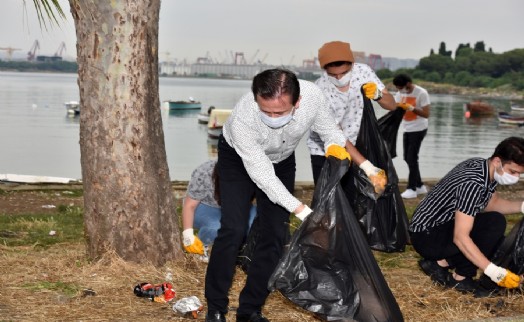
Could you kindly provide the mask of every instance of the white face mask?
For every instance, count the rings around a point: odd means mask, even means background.
[[[503,174],[501,175],[500,176],[495,168],[494,174],[494,178],[499,184],[504,185],[511,185],[515,184],[519,181],[519,177],[517,176],[515,176],[505,172],[501,165],[500,169],[502,170]]]
[[[263,123],[270,127],[275,129],[278,128],[282,127],[287,124],[292,120],[293,116],[294,108],[296,107],[293,107],[293,108],[289,114],[278,117],[271,117],[264,113],[264,112],[260,111],[260,116]]]
[[[327,75],[328,79],[331,83],[337,87],[343,87],[347,86],[350,82],[352,74],[352,69],[346,73],[342,78],[338,79],[335,77]]]

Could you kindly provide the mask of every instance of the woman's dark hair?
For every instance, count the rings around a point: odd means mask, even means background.
[[[337,61],[329,63],[324,66],[324,69],[326,69],[330,67],[339,67],[346,64],[350,66],[352,65],[352,62],[344,61]]]
[[[406,74],[399,74],[395,76],[393,80],[393,84],[396,86],[402,87],[406,86],[409,81],[411,84],[412,80],[411,77]]]
[[[293,105],[297,104],[300,94],[300,88],[298,79],[294,72],[290,71],[291,70],[276,68],[278,69],[268,69],[256,75],[253,80],[252,87],[252,91],[256,99],[258,96],[264,99],[273,99],[278,98],[284,95],[290,95]]]
[[[221,206],[220,194],[219,177],[218,172],[218,168],[217,164],[219,163],[215,163],[212,174],[212,179],[214,187],[214,198],[219,206]]]
[[[499,157],[503,163],[509,162],[513,162],[521,166],[524,166],[524,138],[520,137],[508,137],[498,144],[491,158],[495,157]]]

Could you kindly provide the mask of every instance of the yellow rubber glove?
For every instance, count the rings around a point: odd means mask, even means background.
[[[512,288],[517,288],[521,282],[521,278],[517,275],[510,271],[504,268],[498,266],[492,263],[491,263],[485,268],[484,272],[490,279],[498,285],[502,287],[511,289]]]
[[[377,84],[370,82],[371,83],[367,83],[362,86],[364,94],[367,98],[376,101],[380,100],[382,97],[382,92],[378,89]]]
[[[376,167],[368,160],[362,162],[359,167],[365,172],[368,178],[374,187],[375,193],[380,195],[384,192],[387,181],[387,177],[385,171],[381,169]]]
[[[195,236],[192,228],[188,228],[190,229],[185,229],[182,234],[183,236],[183,245],[185,250],[189,253],[197,254],[202,255],[204,254],[204,246],[201,240],[196,236]]]
[[[406,103],[399,103],[398,106],[407,111],[412,111],[416,108],[410,104]]]
[[[327,157],[332,156],[341,160],[347,159],[351,162],[351,157],[350,155],[344,147],[334,144],[332,144],[328,146],[325,156]]]

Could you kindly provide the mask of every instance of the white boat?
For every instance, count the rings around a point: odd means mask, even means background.
[[[217,138],[221,135],[223,126],[233,111],[229,109],[213,109],[210,114],[208,125],[208,136],[211,138]]]
[[[524,106],[516,104],[516,103],[511,102],[510,105],[512,111],[519,112],[524,112]]]
[[[198,123],[203,124],[208,124],[211,112],[211,111],[215,109],[215,107],[214,106],[210,106],[206,111],[202,111],[198,114],[197,119],[198,119]]]
[[[28,175],[6,174],[0,174],[0,182],[23,183],[62,183],[62,184],[75,182],[79,182],[79,180],[75,179],[59,177],[43,176]]]
[[[524,116],[515,116],[505,112],[499,112],[498,115],[498,119],[500,123],[510,124],[517,125],[524,125]]]
[[[69,115],[79,115],[80,113],[80,105],[78,101],[68,101],[70,102],[65,102],[64,105]]]

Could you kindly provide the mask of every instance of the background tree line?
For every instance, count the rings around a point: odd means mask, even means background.
[[[399,69],[394,72],[388,69],[382,69],[377,71],[377,75],[382,79],[390,78],[399,73],[407,73],[416,79],[439,83],[444,83],[469,87],[479,87],[496,88],[502,86],[516,90],[524,90],[524,49],[516,49],[498,54],[493,52],[490,47],[487,51],[483,41],[478,41],[472,48],[469,43],[463,44],[459,44],[453,55],[453,51],[448,51],[444,42],[441,42],[438,52],[436,54],[432,48],[428,56],[421,58],[418,65],[414,68]]]
[[[37,63],[25,61],[4,61],[0,59],[0,70],[28,71],[49,71],[53,72],[74,73],[78,72],[78,66],[76,62],[65,61],[47,62],[39,62]]]

